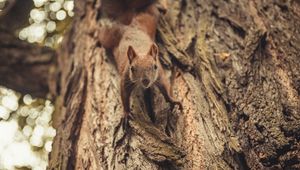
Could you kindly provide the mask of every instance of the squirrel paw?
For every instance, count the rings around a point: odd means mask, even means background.
[[[114,130],[114,135],[112,136],[117,136],[117,133],[121,130],[123,130],[125,134],[127,133],[130,125],[129,124],[129,119],[130,119],[132,118],[128,115],[130,114],[124,114],[124,116],[123,116],[118,124]]]
[[[125,113],[124,116],[121,121],[122,121],[122,126],[125,131],[127,131],[127,130],[129,126],[129,120],[133,118],[131,117],[130,113]]]
[[[174,101],[173,103],[172,101],[171,108],[174,109],[176,105],[178,106],[180,111],[183,111],[183,107],[181,102],[177,101]]]
[[[165,0],[160,0],[158,4],[157,5],[158,10],[163,14],[166,14],[168,5],[167,6],[167,1]]]

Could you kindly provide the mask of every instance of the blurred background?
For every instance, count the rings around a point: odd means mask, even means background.
[[[51,152],[53,139],[56,134],[56,130],[52,126],[51,118],[54,111],[54,106],[49,100],[45,99],[32,97],[31,94],[22,95],[19,93],[0,85],[0,170],[23,169],[43,170],[46,169],[48,162],[48,153]],[[34,0],[31,2],[24,0],[26,3],[31,4],[32,9],[28,15],[23,17],[27,18],[20,28],[13,30],[13,34],[21,40],[26,41],[51,48],[57,48],[62,40],[63,35],[69,24],[74,13],[73,12],[74,4],[73,0]],[[15,1],[0,0],[0,16],[3,16],[2,21],[7,24],[1,27],[7,27],[13,22],[19,22],[17,21],[5,21],[6,8],[10,8]]]

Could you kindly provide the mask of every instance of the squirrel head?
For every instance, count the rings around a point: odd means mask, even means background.
[[[147,54],[141,56],[136,53],[132,46],[129,46],[127,51],[127,55],[129,60],[129,76],[131,81],[140,85],[145,88],[149,88],[157,79],[158,75],[159,60],[158,62],[158,49],[157,45],[153,44],[152,44]]]

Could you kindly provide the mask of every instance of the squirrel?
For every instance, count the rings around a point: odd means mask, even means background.
[[[132,92],[135,87],[139,86],[146,89],[152,86],[157,86],[163,95],[167,102],[171,103],[173,108],[177,104],[182,111],[182,104],[173,97],[171,84],[167,77],[165,72],[159,60],[159,49],[155,42],[155,38],[156,30],[160,13],[158,8],[154,3],[147,6],[143,11],[129,16],[134,16],[128,26],[121,23],[115,23],[110,27],[104,27],[99,33],[99,41],[104,48],[112,50],[115,62],[116,62],[117,68],[121,77],[121,83],[120,87],[122,103],[126,119],[130,112],[130,97]]]

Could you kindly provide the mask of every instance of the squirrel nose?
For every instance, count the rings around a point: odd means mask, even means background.
[[[142,82],[145,87],[147,87],[148,86],[150,82],[149,79],[143,79]]]

